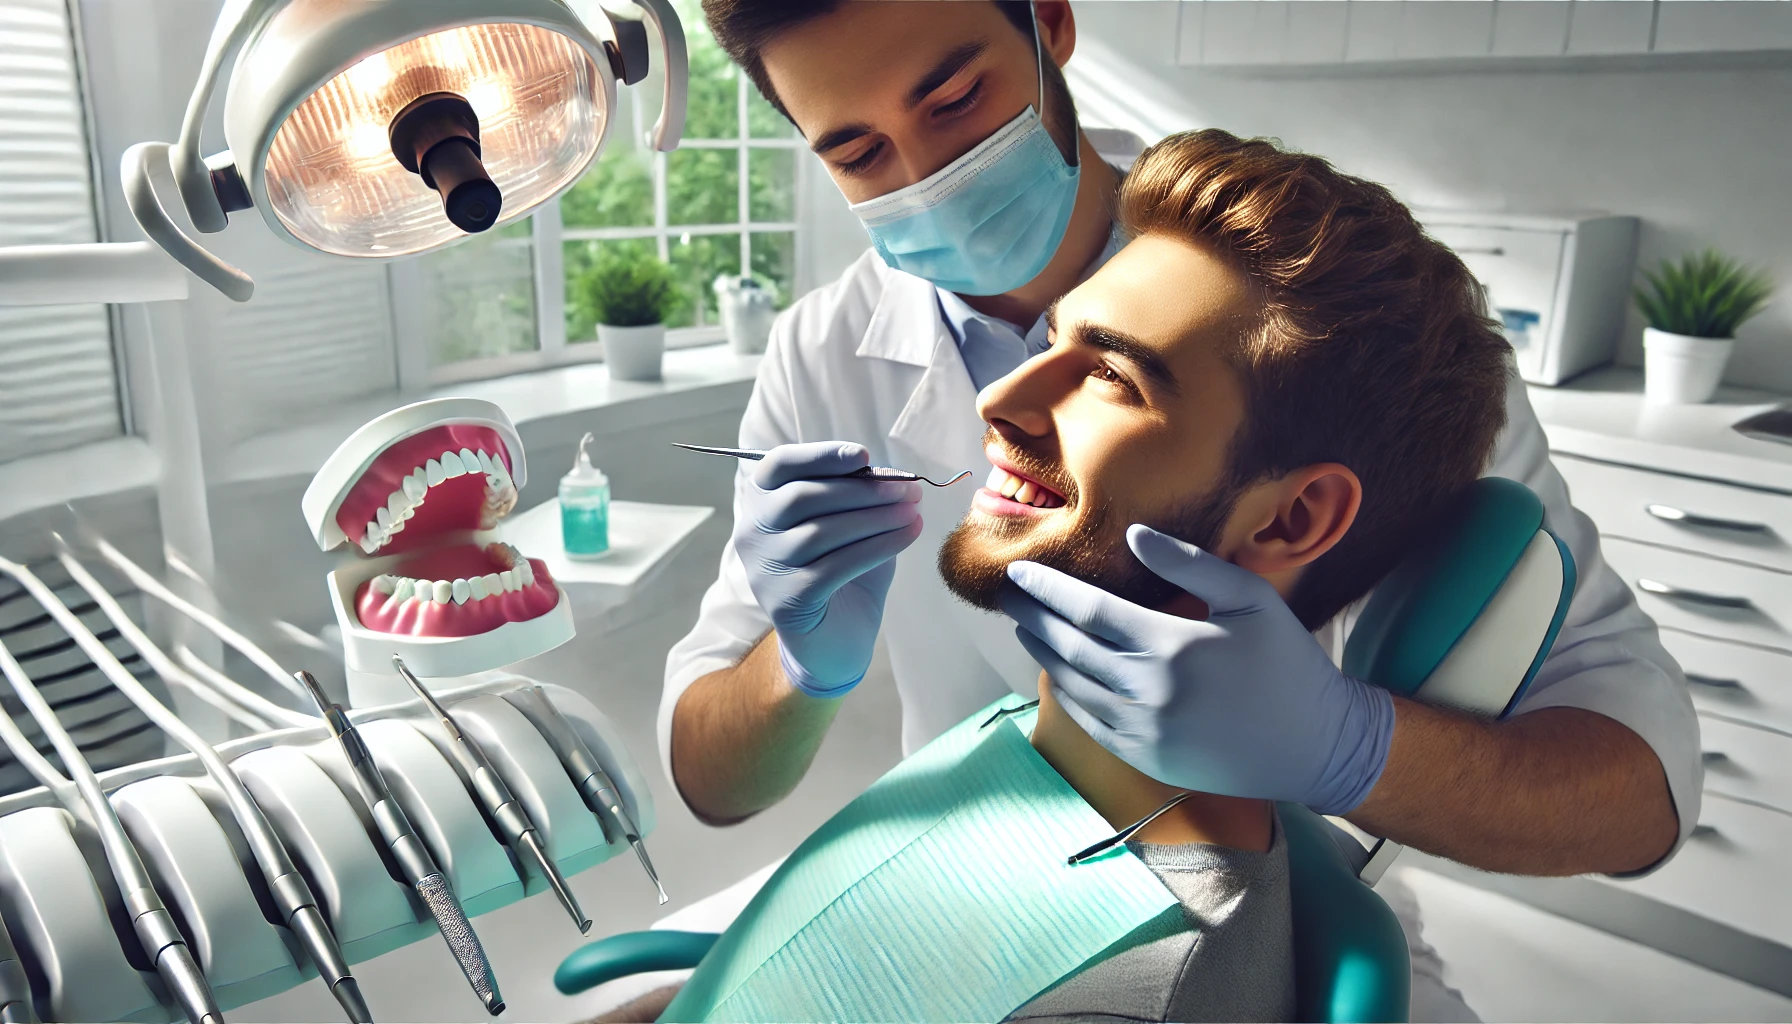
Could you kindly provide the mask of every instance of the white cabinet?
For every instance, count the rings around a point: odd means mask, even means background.
[[[1663,0],[1657,7],[1657,21],[1653,48],[1655,52],[1698,52],[1766,50],[1792,48],[1792,0]]]
[[[1508,57],[1529,56],[1556,56],[1565,52],[1568,34],[1571,6],[1570,0],[1498,0],[1495,4],[1491,55]]]
[[[1179,10],[1178,64],[1211,66],[1294,65],[1525,57],[1584,56],[1792,49],[1792,0],[1182,0]]]
[[[1654,21],[1655,4],[1646,0],[1571,0],[1569,31],[1566,52],[1571,55],[1638,54],[1649,52]]]

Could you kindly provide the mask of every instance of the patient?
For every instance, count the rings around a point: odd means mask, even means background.
[[[1465,267],[1380,186],[1338,173],[1322,160],[1211,130],[1172,136],[1143,155],[1122,187],[1118,218],[1133,241],[1051,310],[1052,347],[984,391],[979,400],[993,474],[939,554],[940,571],[955,594],[998,611],[1010,562],[1030,558],[1142,604],[1201,618],[1205,607],[1147,571],[1126,546],[1127,525],[1145,523],[1270,580],[1304,623],[1314,630],[1374,586],[1479,473],[1503,423],[1509,352]],[[1286,1020],[1295,1012],[1287,853],[1273,804],[1193,793],[1138,832],[1128,846],[1180,901],[1183,912],[1142,929],[1015,1010],[1012,1019]],[[1042,673],[1032,746],[1116,831],[1139,820],[1180,792],[1137,772],[1093,741],[1053,697],[1054,683]]]
[[[983,391],[979,401],[993,473],[940,553],[940,571],[955,593],[979,606],[998,610],[1009,562],[1030,558],[1144,605],[1204,618],[1200,603],[1149,572],[1128,550],[1125,528],[1143,522],[1269,579],[1306,626],[1315,630],[1379,581],[1485,465],[1504,420],[1508,346],[1484,314],[1477,286],[1456,256],[1428,237],[1387,190],[1266,142],[1205,131],[1172,137],[1145,153],[1122,186],[1118,216],[1133,241],[1050,312],[1051,348]],[[1196,793],[1140,831],[1129,846],[1182,902],[1186,928],[1114,950],[1014,1012],[1014,1016],[1145,1020],[1290,1019],[1293,1004],[1287,858],[1272,804]],[[1033,746],[1116,830],[1144,817],[1178,792],[1136,771],[1090,739],[1053,697],[1054,683],[1042,673]]]

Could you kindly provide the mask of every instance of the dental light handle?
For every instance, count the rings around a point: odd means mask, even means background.
[[[224,796],[263,877],[289,928],[299,937],[329,989],[354,1024],[371,1021],[371,1015],[337,941],[326,924],[316,898],[263,813],[235,772],[224,762],[215,749],[143,686],[51,591],[35,595],[61,627],[70,635],[112,684],[158,726],[195,755]],[[185,674],[147,637],[110,594],[65,547],[58,557],[73,581],[85,590],[124,638],[164,679]]]
[[[169,164],[184,206],[195,227],[202,233],[215,233],[223,230],[227,224],[227,212],[214,187],[211,171],[201,155],[204,119],[224,63],[241,44],[250,28],[261,21],[266,12],[286,4],[291,0],[226,0],[213,27],[197,81],[184,111],[180,135],[169,157]]]
[[[686,40],[679,17],[668,0],[634,0],[653,22],[661,40],[664,57],[662,106],[660,114],[647,141],[655,151],[668,152],[676,149],[682,136],[687,114],[687,83],[689,68]]]
[[[328,701],[314,678],[302,670],[294,675],[317,703],[330,730],[340,744],[356,788],[374,821],[377,831],[413,889],[426,906],[468,982],[490,1014],[502,1013],[504,1004],[486,954],[448,880],[415,831],[409,819],[392,794],[362,738],[340,706]]]
[[[231,299],[240,302],[247,302],[254,293],[254,282],[247,274],[223,261],[188,236],[170,216],[153,180],[158,168],[171,175],[169,144],[160,142],[136,143],[124,152],[121,162],[121,183],[128,207],[148,237],[193,274]],[[205,189],[211,189],[208,170]]]
[[[48,739],[72,781],[81,802],[70,810],[83,808],[99,836],[103,851],[140,945],[191,1024],[224,1024],[216,998],[159,896],[137,852],[127,836],[93,770],[40,692],[11,654],[0,647],[0,672]],[[0,558],[0,569],[36,596],[48,590],[26,567]]]

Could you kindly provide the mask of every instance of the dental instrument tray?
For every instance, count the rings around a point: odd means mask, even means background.
[[[364,681],[379,679],[383,696],[396,700],[402,691],[390,670],[394,653],[422,677],[461,677],[506,666],[562,645],[575,634],[569,600],[540,559],[532,559],[500,539],[496,527],[513,510],[527,474],[521,441],[509,417],[494,403],[470,398],[442,398],[401,407],[368,422],[342,443],[313,478],[301,501],[306,522],[321,550],[353,545],[362,556],[329,574],[329,593],[342,635],[355,704]]]

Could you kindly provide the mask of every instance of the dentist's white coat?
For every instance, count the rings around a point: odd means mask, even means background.
[[[868,251],[839,280],[802,298],[777,321],[740,429],[739,445],[761,449],[799,441],[852,440],[869,447],[873,464],[897,466],[938,478],[985,466],[975,389],[940,313],[934,285],[887,267]],[[1622,722],[1648,742],[1660,758],[1679,814],[1681,842],[1697,822],[1702,779],[1697,723],[1681,670],[1659,643],[1656,627],[1601,557],[1592,521],[1573,508],[1522,384],[1515,377],[1508,394],[1508,421],[1489,473],[1524,482],[1544,501],[1547,526],[1571,548],[1578,568],[1578,586],[1563,630],[1518,712],[1563,705],[1588,709]],[[982,472],[948,489],[922,488],[923,534],[898,559],[882,626],[903,708],[903,748],[909,753],[1009,690],[1034,696],[1039,669],[1016,640],[1009,619],[969,607],[947,592],[935,567],[939,544],[964,515]],[[669,652],[658,724],[659,749],[669,774],[670,724],[677,701],[694,679],[737,663],[772,627],[749,591],[744,567],[730,542],[693,631]],[[1336,658],[1361,601],[1319,634]]]

